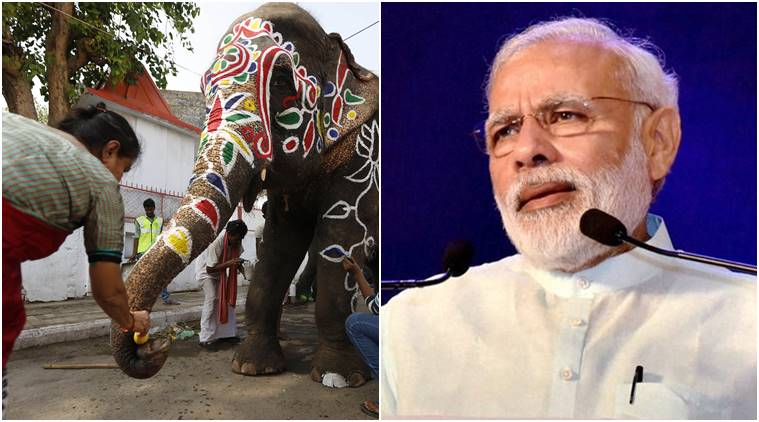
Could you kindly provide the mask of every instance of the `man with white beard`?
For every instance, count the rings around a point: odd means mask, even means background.
[[[755,278],[717,268],[655,255],[638,248],[603,246],[579,233],[579,217],[589,208],[598,208],[621,219],[633,237],[659,248],[674,249],[662,219],[647,212],[674,160],[680,143],[677,80],[641,42],[625,39],[597,20],[572,18],[537,24],[506,40],[493,62],[487,89],[489,112],[484,134],[494,194],[507,232],[520,254],[470,269],[465,275],[435,286],[405,291],[385,306],[381,318],[381,415],[385,417],[553,418],[756,419],[756,319]]]

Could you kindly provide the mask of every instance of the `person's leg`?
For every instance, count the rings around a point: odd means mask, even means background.
[[[168,291],[167,287],[164,287],[161,292],[161,298],[164,303],[168,303],[170,298],[170,295]]]
[[[235,342],[239,341],[236,330],[236,314],[235,307],[230,306],[230,305],[226,303],[221,306],[228,306],[228,311],[227,315],[228,319],[227,323],[223,324],[219,324],[216,329],[216,336],[219,340]]]
[[[15,341],[22,331],[26,321],[24,305],[21,294],[22,286],[21,263],[28,260],[40,259],[50,255],[58,249],[70,232],[53,227],[35,218],[16,210],[9,201],[3,198],[2,203],[3,228],[2,233],[3,252],[2,285],[3,293],[2,312],[3,316],[2,333],[3,408],[5,407],[7,392],[7,363],[12,352]]]
[[[21,295],[21,280],[20,263],[16,260],[12,258],[11,253],[4,248],[3,261],[3,272],[2,287],[3,291],[2,312],[3,316],[2,329],[3,344],[2,347],[2,358],[3,372],[13,348],[15,341],[20,334],[25,324],[25,311],[23,301]]]
[[[23,235],[15,224],[13,211],[3,198],[3,249],[2,288],[3,292],[2,307],[3,318],[2,325],[2,409],[5,410],[8,392],[7,363],[12,352],[15,341],[20,334],[25,324],[25,311],[21,291],[22,287],[21,272],[21,258],[18,254],[23,250]]]
[[[3,342],[2,347],[2,366],[4,375],[7,362],[11,354],[15,341],[20,334],[25,324],[25,311],[21,291],[22,287],[21,264],[26,258],[24,253],[34,253],[41,256],[45,251],[35,251],[35,245],[27,245],[25,229],[34,229],[34,222],[23,219],[23,215],[13,208],[7,200],[3,198],[2,210],[3,218],[3,231],[2,235],[3,249],[2,288],[3,292],[2,309],[3,318],[2,327]]]
[[[357,312],[348,316],[345,323],[347,335],[361,355],[364,361],[370,368],[374,377],[378,379],[379,361],[379,357],[378,348],[379,342],[378,338],[379,320],[378,316],[369,313]]]
[[[201,313],[200,330],[199,339],[200,343],[209,341],[215,338],[217,322],[215,310],[216,296],[216,284],[214,280],[209,278],[204,278],[202,281],[202,286],[205,297]]]

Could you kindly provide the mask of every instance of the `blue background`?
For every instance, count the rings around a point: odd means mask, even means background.
[[[579,16],[607,19],[627,34],[648,39],[664,51],[667,68],[679,74],[682,141],[675,165],[651,211],[664,217],[675,247],[683,250],[756,264],[756,114],[756,4],[457,4],[424,4],[382,3],[382,66],[381,257],[382,279],[421,278],[440,272],[442,252],[450,239],[469,239],[475,243],[475,264],[491,261],[516,253],[505,234],[492,196],[486,157],[477,148],[469,134],[486,115],[482,89],[489,65],[504,37],[537,22],[560,16]],[[384,291],[383,303],[393,295]]]

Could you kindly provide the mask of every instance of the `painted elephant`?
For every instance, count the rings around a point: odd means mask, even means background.
[[[308,13],[296,5],[271,3],[237,19],[220,41],[216,59],[202,79],[201,88],[206,97],[207,119],[200,141],[193,175],[182,203],[153,247],[138,261],[127,282],[131,309],[151,309],[161,290],[212,242],[242,200],[244,210],[249,211],[259,191],[266,189],[269,204],[260,259],[246,300],[247,335],[232,361],[232,371],[249,376],[285,371],[285,359],[277,337],[277,322],[281,308],[281,300],[309,247],[318,252],[316,319],[319,342],[312,363],[311,377],[317,382],[326,371],[342,374],[353,387],[364,383],[370,373],[345,335],[343,322],[355,306],[359,291],[339,265],[345,253],[353,256],[360,265],[365,261],[367,246],[378,238],[379,152],[378,77],[357,64],[339,34],[327,34]],[[157,339],[137,347],[131,337],[114,328],[111,333],[114,357],[124,372],[133,377],[146,378],[158,372],[168,356],[168,341]]]

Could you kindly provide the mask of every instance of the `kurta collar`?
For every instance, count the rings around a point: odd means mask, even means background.
[[[569,273],[557,271],[548,271],[535,267],[523,259],[525,271],[529,273],[546,290],[560,297],[589,297],[625,288],[642,283],[659,273],[671,258],[660,256],[637,247],[627,252],[607,259],[594,267],[575,273]],[[672,250],[673,246],[662,217],[651,214],[647,215],[647,228],[650,239],[645,243],[661,248]]]

